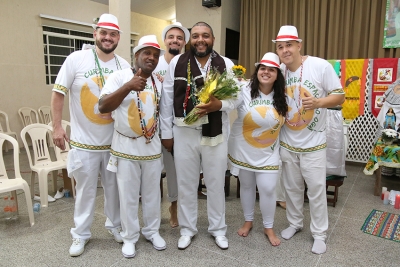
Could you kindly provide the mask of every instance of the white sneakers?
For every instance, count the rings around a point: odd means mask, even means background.
[[[49,195],[48,196],[48,202],[54,202],[57,200],[55,199]],[[40,201],[40,196],[35,195],[34,198],[35,201]]]
[[[191,238],[193,237],[189,236],[183,235],[179,238],[178,243],[178,248],[182,250],[187,248],[191,243]]]
[[[84,252],[84,248],[86,244],[89,240],[89,239],[84,240],[84,239],[77,238],[73,238],[73,242],[69,250],[69,252],[70,256],[75,257],[80,255]]]
[[[158,232],[154,234],[147,240],[151,242],[152,242],[153,246],[156,250],[162,250],[166,249],[166,243],[164,239],[160,236]],[[122,253],[125,258],[131,258],[135,257],[136,254],[135,245],[134,243],[124,242],[124,244],[122,247]]]
[[[84,248],[89,239],[83,240],[85,239],[77,238],[72,238],[73,242],[69,250],[69,254],[74,257],[79,256],[84,252]],[[119,228],[109,229],[108,232],[112,235],[113,235],[115,241],[119,243],[123,243],[122,237],[121,237],[120,233],[122,229],[120,228],[122,227],[117,227]],[[133,256],[129,256],[131,257],[134,257],[135,251],[133,245]]]
[[[123,240],[120,234],[120,233],[122,230],[122,228],[121,227],[117,227],[119,228],[109,229],[108,231],[114,238],[115,241],[119,243],[123,243]]]
[[[160,236],[158,232],[154,234],[148,239],[151,243],[152,241],[153,247],[157,250],[162,250],[166,249],[166,243],[164,239]]]
[[[122,253],[125,258],[131,258],[135,257],[135,244],[133,243],[124,243],[123,247],[122,248]]]
[[[60,199],[64,197],[64,193],[65,191],[64,190],[60,191],[58,190],[54,197],[54,199]]]
[[[227,240],[226,236],[216,236],[215,239],[215,241],[218,247],[224,250],[227,249],[228,249],[228,238]]]
[[[151,242],[152,242],[153,246],[156,250],[162,250],[166,249],[166,243],[164,239],[158,234],[160,233],[155,233],[147,240]],[[136,253],[135,249],[135,245],[134,243],[124,242],[124,244],[122,248],[122,253],[125,258],[131,258],[135,257]]]
[[[182,250],[187,248],[191,243],[191,241],[192,237],[190,236],[183,235],[179,238],[178,243],[178,248]],[[226,236],[216,236],[215,239],[215,241],[218,247],[224,250],[227,249],[228,249],[229,245],[228,244],[228,238],[227,240]]]

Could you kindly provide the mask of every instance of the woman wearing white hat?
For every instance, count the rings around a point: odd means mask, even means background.
[[[231,174],[239,176],[241,185],[240,190],[241,200],[245,221],[243,225],[238,231],[239,236],[246,237],[253,226],[254,210],[256,195],[256,186],[259,190],[260,206],[263,219],[264,232],[273,246],[278,246],[280,241],[273,231],[274,216],[276,207],[276,193],[275,189],[279,176],[279,135],[280,129],[284,123],[284,118],[288,110],[285,94],[285,83],[283,75],[279,67],[279,57],[273,53],[266,53],[260,62],[255,64],[256,68],[249,83],[242,90],[241,96],[242,102],[238,108],[238,117],[233,124],[229,140],[229,157],[231,168]]]

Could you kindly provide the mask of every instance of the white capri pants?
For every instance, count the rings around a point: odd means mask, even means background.
[[[71,234],[73,238],[89,239],[91,236],[90,228],[93,222],[99,172],[101,175],[101,181],[104,191],[104,212],[107,217],[105,224],[106,229],[113,229],[121,226],[119,199],[117,182],[115,177],[115,173],[111,172],[106,169],[110,156],[110,151],[99,152],[95,152],[76,149],[69,150],[68,160],[72,160],[76,163],[78,162],[83,165],[68,175],[73,176],[76,181],[76,196],[74,212],[74,218],[75,228],[71,228]]]
[[[314,239],[325,240],[328,227],[328,216],[326,190],[326,150],[322,150],[310,153],[297,153],[291,152],[281,147],[280,152],[283,169],[282,175],[286,196],[286,214],[291,227],[298,229],[302,229],[304,216],[303,211],[305,183],[307,183],[310,212],[311,217],[310,228]]]
[[[193,236],[197,234],[198,198],[199,173],[202,169],[207,190],[207,210],[209,226],[207,231],[214,236],[225,236],[227,228],[225,221],[225,196],[224,192],[225,174],[227,166],[227,142],[225,141],[215,146],[210,146],[200,145],[202,134],[201,129],[197,129],[186,127],[173,126],[174,144],[174,157],[177,175],[178,185],[178,218],[181,229],[180,231],[181,235]]]
[[[256,198],[256,187],[257,185],[259,196],[259,202],[260,208],[262,215],[264,228],[273,228],[274,218],[276,207],[276,185],[279,178],[279,172],[274,173],[256,172],[240,169],[239,175],[240,183],[240,197],[243,210],[244,216],[245,221],[254,221],[254,210]]]

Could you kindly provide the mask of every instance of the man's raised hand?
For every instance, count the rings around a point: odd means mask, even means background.
[[[141,77],[142,71],[140,67],[139,69],[135,74],[132,79],[128,82],[129,84],[130,89],[134,91],[143,91],[146,85],[148,79]]]

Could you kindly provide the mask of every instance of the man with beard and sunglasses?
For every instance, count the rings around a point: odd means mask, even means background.
[[[196,124],[188,125],[183,122],[185,117],[194,107],[197,101],[192,98],[196,96],[189,90],[194,88],[193,84],[188,84],[188,81],[193,81],[198,89],[204,85],[204,81],[212,68],[222,72],[233,67],[233,62],[227,58],[221,56],[213,50],[213,46],[215,38],[211,27],[206,22],[198,22],[191,28],[190,43],[190,50],[183,54],[175,56],[171,61],[163,83],[163,92],[160,109],[160,117],[162,141],[163,146],[170,152],[173,148],[178,185],[178,217],[181,228],[180,232],[181,236],[178,242],[178,249],[185,249],[191,244],[191,240],[198,232],[196,224],[198,212],[197,195],[200,171],[202,170],[207,188],[207,209],[209,226],[208,231],[215,239],[216,244],[222,249],[228,249],[228,240],[226,236],[224,180],[227,163],[227,142],[230,124],[228,112],[234,109],[234,100],[219,100],[211,96],[209,104],[197,105],[200,110],[198,114],[203,117]],[[202,125],[206,120],[209,122]]]
[[[189,31],[178,22],[172,24],[165,27],[162,32],[161,36],[166,48],[165,55],[160,56],[158,64],[154,72],[162,83],[170,62],[176,55],[180,54],[182,49],[189,40],[190,35]],[[173,155],[173,151],[169,152],[163,147],[162,148],[164,169],[165,169],[167,182],[168,194],[168,199],[171,203],[171,206],[169,207],[170,217],[169,221],[172,228],[179,226],[177,215],[177,208],[178,190],[175,166]]]
[[[93,25],[94,31],[93,35],[97,46],[93,49],[77,51],[68,56],[60,69],[53,88],[51,107],[53,118],[53,141],[55,145],[63,150],[65,149],[65,142],[69,142],[72,148],[68,154],[68,174],[77,181],[74,215],[75,228],[70,229],[73,241],[69,250],[70,256],[79,256],[84,252],[84,248],[91,236],[90,228],[93,223],[99,172],[101,176],[101,182],[104,189],[104,212],[107,218],[104,226],[119,244],[123,242],[120,232],[121,228],[120,208],[117,181],[114,174],[106,169],[110,156],[110,150],[113,132],[113,120],[110,114],[101,114],[98,109],[98,98],[108,76],[115,71],[131,67],[128,62],[114,53],[120,39],[120,31],[117,18],[110,14],[103,14],[99,19],[98,23]],[[71,138],[67,136],[61,125],[62,115],[65,95],[70,92],[69,106],[71,122]]]

